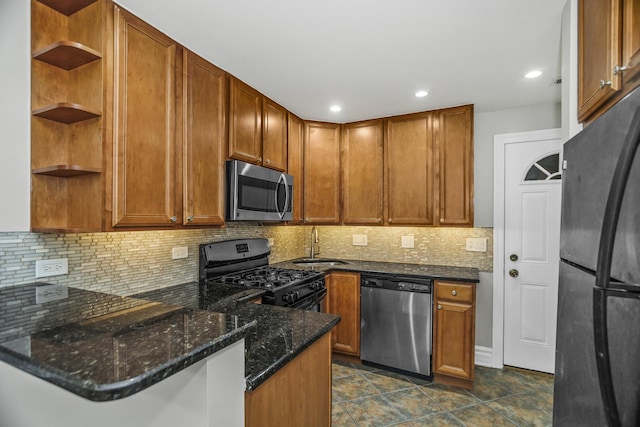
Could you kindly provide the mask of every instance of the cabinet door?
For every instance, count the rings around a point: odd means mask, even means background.
[[[260,164],[262,160],[262,97],[260,93],[236,78],[230,77],[230,96],[229,157],[251,163]]]
[[[304,125],[301,119],[288,112],[288,165],[287,170],[294,178],[293,211],[291,224],[301,224],[303,221],[303,201],[304,179],[303,175],[304,171],[303,166]]]
[[[332,331],[332,344],[333,350],[342,353],[359,356],[360,352],[360,275],[356,273],[335,272],[328,275],[326,281],[327,292],[326,313],[335,314],[341,316],[341,320]]]
[[[381,225],[383,216],[383,135],[382,120],[370,121],[345,125],[343,129],[343,149],[342,162],[343,192],[343,220],[345,224],[362,224]]]
[[[620,7],[620,0],[579,0],[578,7],[579,32],[578,37],[578,54],[579,58],[578,69],[578,120],[583,121],[617,92],[620,88],[620,75],[614,75],[614,67],[621,64],[620,59],[621,44],[620,35],[621,30]]]
[[[305,223],[326,224],[340,224],[340,124],[306,122],[305,127],[304,170],[304,209]]]
[[[472,381],[474,377],[475,335],[475,285],[456,282],[449,282],[435,281],[435,297],[433,351],[433,373],[464,380]]]
[[[184,178],[183,221],[185,225],[220,225],[224,223],[225,195],[226,121],[227,96],[226,73],[191,52],[186,51],[184,58],[183,103]]]
[[[387,215],[387,223],[393,225],[434,225],[434,169],[433,150],[432,117],[430,113],[421,113],[415,115],[394,117],[386,120],[385,159]]]
[[[623,0],[623,19],[622,62],[628,69],[623,74],[623,84],[627,85],[629,81],[637,77],[640,72],[640,2],[637,0]]]
[[[287,111],[283,107],[264,97],[263,106],[263,115],[262,164],[267,167],[281,171],[287,171]]]
[[[473,225],[473,131],[472,127],[473,105],[442,110],[437,113],[437,120],[434,124],[435,145],[438,168],[438,179],[439,195],[437,203],[439,216],[438,221],[440,226],[459,225]]]
[[[116,116],[114,134],[114,165],[113,226],[165,226],[175,224],[178,215],[175,202],[176,180],[176,165],[175,106],[176,98],[175,79],[176,43],[160,32],[122,9],[115,7],[115,76]]]

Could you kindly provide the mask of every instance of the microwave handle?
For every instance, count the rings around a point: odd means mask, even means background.
[[[275,197],[274,201],[276,210],[281,219],[283,219],[286,213],[287,207],[289,204],[289,200],[290,196],[289,191],[289,187],[286,176],[283,172],[279,178],[276,188]],[[285,201],[284,206],[282,212],[278,210],[278,191],[281,182],[284,182],[285,196]]]

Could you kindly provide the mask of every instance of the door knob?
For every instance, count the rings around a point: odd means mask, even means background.
[[[510,260],[514,262],[518,260],[519,259],[517,255],[515,254],[511,254],[509,257]]]
[[[515,269],[511,269],[510,271],[509,269],[509,275],[514,278],[518,277],[519,273],[519,271]]]

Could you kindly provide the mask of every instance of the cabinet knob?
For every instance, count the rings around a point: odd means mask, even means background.
[[[261,162],[262,162],[263,158],[262,157],[258,157],[258,161]]]
[[[193,222],[194,217],[193,216],[193,215],[189,216],[187,218],[188,223],[189,222]]]
[[[439,222],[440,220],[440,223],[444,223],[445,219],[444,221],[444,218],[440,218]]]
[[[177,217],[175,216],[173,216],[170,218],[171,222],[175,223],[177,221]]]
[[[626,71],[630,69],[630,67],[626,65],[622,66],[616,65],[615,67],[614,65],[613,71],[614,75],[616,75],[622,72]]]
[[[270,159],[266,159],[265,162],[265,164],[270,164]]]
[[[613,84],[612,83],[611,81],[600,80],[600,87],[601,89],[605,87],[605,86],[609,86]]]
[[[458,295],[457,294],[457,292],[455,289],[451,291],[451,294],[454,296]]]
[[[394,222],[393,221],[392,218],[389,218],[388,221],[390,223]]]
[[[382,221],[382,218],[378,218],[377,221],[379,223],[383,222]]]
[[[437,309],[440,310],[442,309],[442,306],[439,304],[437,304]]]

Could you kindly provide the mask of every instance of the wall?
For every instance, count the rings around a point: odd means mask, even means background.
[[[2,128],[0,166],[0,230],[7,231],[29,230],[30,220],[30,58],[30,2],[23,0],[0,0],[0,7],[0,72],[0,128]]]
[[[40,234],[24,232],[0,233],[0,287],[35,282],[35,261],[45,259],[68,258],[69,275],[42,278],[39,281],[122,295],[126,295],[197,280],[198,270],[198,244],[213,241],[244,237],[269,237],[274,239],[270,262],[277,262],[302,256],[305,227],[263,226],[248,223],[227,225],[224,229],[166,231],[146,231],[107,233],[58,234]],[[172,260],[171,253],[174,246],[188,246],[189,254],[187,259]]]
[[[562,16],[561,39],[562,71],[562,135],[563,141],[568,140],[582,129],[582,124],[578,123],[577,119],[578,101],[578,90],[577,86],[578,74],[578,33],[577,0],[567,0],[564,6]]]

